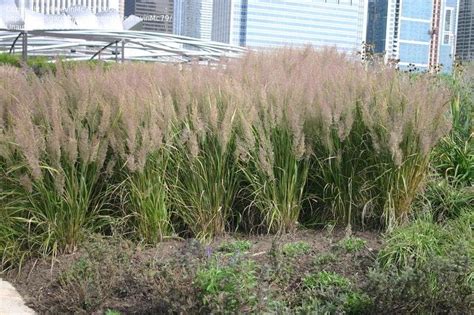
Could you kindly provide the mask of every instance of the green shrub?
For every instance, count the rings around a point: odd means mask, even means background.
[[[421,205],[430,212],[435,220],[440,222],[460,216],[464,209],[468,209],[474,207],[474,190],[470,187],[463,187],[462,185],[453,183],[447,179],[441,178],[436,175],[431,179],[429,180],[421,196]]]
[[[460,244],[465,244],[468,251],[468,254],[474,257],[474,234],[473,230],[474,224],[474,211],[470,208],[465,208],[461,213],[456,219],[451,220],[446,223],[445,229],[447,233],[446,245],[448,248],[448,253],[451,246],[457,247]]]
[[[386,243],[378,255],[378,263],[375,269],[369,275],[367,291],[375,301],[376,311],[392,312],[439,313],[451,312],[463,314],[472,308],[473,280],[472,262],[474,243],[472,228],[474,221],[473,212],[469,209],[465,209],[457,218],[447,221],[442,224],[435,224],[430,218],[420,217],[410,224],[396,229],[386,236]]]
[[[10,65],[16,67],[20,67],[21,63],[20,58],[16,55],[2,53],[1,55],[0,53],[0,65]]]
[[[448,179],[451,184],[458,186],[471,186],[474,184],[473,180],[474,176],[474,134],[464,137],[454,130],[452,133],[441,140],[439,144],[435,148],[432,157],[433,165],[438,174]]]
[[[33,70],[35,74],[39,76],[43,76],[48,73],[55,73],[57,68],[55,63],[50,62],[47,58],[43,57],[29,57],[27,61],[27,65]],[[62,62],[58,60],[57,62]]]
[[[32,69],[34,73],[40,76],[49,73],[56,71],[56,64],[49,62],[47,58],[32,56],[34,57],[29,57],[26,63],[27,66]],[[22,67],[25,63],[22,64],[21,59],[18,55],[6,54],[0,54],[0,65],[10,65],[16,67]]]
[[[435,148],[432,154],[431,160],[435,170],[440,176],[447,179],[449,183],[457,187],[468,186],[473,186],[474,170],[474,148],[473,144],[474,100],[474,67],[470,64],[462,74],[455,73],[451,82],[451,89],[454,95],[451,100],[450,113],[453,128],[449,134],[441,139],[440,143]]]

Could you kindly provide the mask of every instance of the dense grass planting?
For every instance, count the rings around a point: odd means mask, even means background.
[[[116,301],[126,297],[135,305],[144,304],[143,312],[210,313],[407,313],[467,313],[473,305],[473,268],[474,148],[473,144],[474,74],[472,66],[458,69],[453,76],[405,73],[388,68],[370,68],[332,50],[315,51],[309,48],[255,53],[211,67],[195,65],[125,64],[104,65],[56,63],[50,70],[32,71],[9,56],[0,56],[0,73],[0,270],[16,270],[31,265],[29,258],[50,257],[67,260],[45,288],[48,299],[34,304],[41,310],[52,309],[58,312],[114,312],[114,308],[134,312]],[[301,236],[302,227],[324,226],[311,237]],[[248,238],[214,243],[235,231]],[[169,254],[165,244],[185,239]],[[371,230],[368,239],[353,232]],[[253,240],[266,234],[264,243]],[[139,297],[157,295],[146,301]],[[155,247],[164,251],[150,254]]]
[[[87,65],[72,67],[57,66],[56,73],[37,76],[9,67],[1,67],[0,169],[2,173],[0,246],[5,263],[19,259],[17,253],[48,254],[74,251],[84,234],[93,231],[109,233],[118,227],[149,243],[155,243],[175,233],[206,239],[238,228],[277,233],[294,231],[303,215],[317,222],[332,221],[344,226],[390,227],[405,221],[429,171],[429,158],[433,147],[451,128],[446,113],[449,107],[449,96],[444,83],[435,76],[409,76],[390,69],[369,70],[332,50],[317,52],[308,49],[301,51],[283,50],[270,53],[250,54],[242,60],[229,62],[216,68],[137,64],[119,65],[106,69]]]

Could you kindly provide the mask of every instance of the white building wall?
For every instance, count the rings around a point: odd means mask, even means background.
[[[22,11],[22,6],[27,9],[31,10],[35,12],[46,14],[58,14],[62,11],[68,8],[75,6],[81,6],[89,8],[93,13],[96,13],[112,9],[116,10],[120,12],[120,4],[124,0],[18,0],[17,3]]]

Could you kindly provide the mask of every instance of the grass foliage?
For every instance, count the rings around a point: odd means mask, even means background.
[[[110,234],[116,221],[124,222],[125,230],[147,243],[155,243],[174,234],[206,239],[240,228],[276,233],[292,232],[302,221],[331,222],[341,225],[390,228],[408,219],[416,196],[422,190],[430,169],[429,159],[434,154],[439,156],[436,163],[440,173],[468,184],[472,176],[472,158],[469,135],[460,131],[463,145],[458,146],[459,152],[441,148],[432,152],[439,140],[449,132],[451,123],[448,116],[450,94],[446,83],[438,77],[429,75],[411,76],[389,69],[370,69],[333,50],[287,49],[249,54],[241,60],[231,60],[215,67],[133,64],[102,67],[80,64],[73,66],[57,63],[54,70],[37,75],[11,66],[0,66],[0,243],[3,269],[23,260],[28,255],[53,254],[74,251],[86,234],[95,231]],[[464,104],[464,94],[459,86],[459,98],[451,103],[453,115],[466,116],[455,111]],[[395,261],[405,262],[408,258],[400,256]]]

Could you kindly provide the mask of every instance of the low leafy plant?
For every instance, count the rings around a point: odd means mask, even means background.
[[[336,273],[323,271],[313,274],[309,275],[303,278],[303,283],[306,287],[310,289],[317,288],[323,289],[326,287],[337,287],[342,289],[350,287],[350,281],[346,278]]]
[[[238,241],[228,242],[224,243],[219,246],[219,251],[225,252],[228,253],[241,253],[246,252],[250,249],[252,245],[250,241],[246,240],[236,240]]]
[[[350,280],[343,276],[336,273],[323,271],[317,273],[311,274],[303,278],[303,282],[304,290],[301,294],[303,299],[297,310],[301,312],[341,313],[356,314],[367,313],[372,306],[372,301],[369,296],[359,290],[355,290]]]
[[[318,266],[320,266],[327,265],[327,264],[335,262],[337,259],[336,255],[332,253],[323,253],[323,254],[316,256],[314,260],[314,264]]]
[[[238,312],[242,307],[251,308],[256,302],[256,297],[252,295],[252,290],[257,284],[256,271],[254,262],[249,260],[242,260],[235,256],[232,261],[226,263],[217,257],[215,257],[197,271],[195,285],[200,288],[203,302],[211,310],[221,312]]]
[[[301,242],[296,242],[284,244],[282,247],[282,253],[286,256],[290,257],[294,257],[306,254],[311,250],[311,246],[307,242],[299,241]]]
[[[365,247],[366,241],[360,238],[354,237],[348,237],[343,239],[338,242],[337,246],[343,249],[347,252],[351,252],[351,253],[360,251],[361,250]]]
[[[84,244],[86,254],[78,260],[68,269],[62,272],[58,277],[57,284],[60,289],[59,293],[56,297],[56,302],[52,311],[60,313],[67,312],[84,312],[91,313],[100,310],[104,302],[110,297],[123,285],[122,281],[129,270],[126,266],[130,266],[131,252],[132,247],[127,242],[120,245],[114,244],[110,244],[108,240],[93,237]],[[117,251],[118,246],[121,250]]]
[[[430,218],[419,218],[405,226],[398,227],[388,234],[385,239],[385,243],[378,255],[378,262],[382,267],[389,268],[400,268],[413,267],[417,268],[428,262],[432,256],[441,255],[446,251],[443,245],[445,233],[435,222],[434,224]]]
[[[345,298],[344,304],[344,309],[347,314],[365,314],[369,313],[373,306],[373,300],[365,293],[357,291],[356,292],[352,291],[347,294]]]
[[[387,268],[377,268],[369,274],[368,286],[365,290],[375,302],[373,312],[436,314],[447,313],[468,314],[473,307],[472,296],[474,288],[472,280],[472,257],[465,245],[450,249],[449,255],[431,255],[424,264],[415,267],[409,266],[400,270],[394,266]]]

